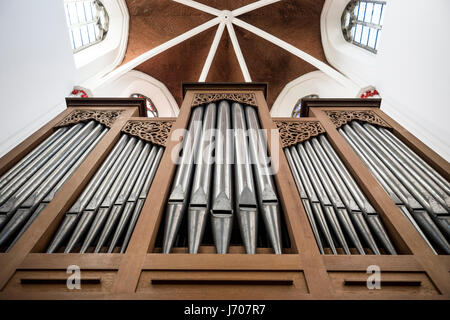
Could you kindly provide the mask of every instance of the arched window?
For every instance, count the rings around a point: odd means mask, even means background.
[[[303,97],[299,99],[295,105],[295,106],[292,112],[292,117],[299,118],[301,117],[302,99],[307,98],[318,98],[320,97],[316,94],[312,94]]]
[[[109,18],[106,10],[102,3],[98,0],[64,0],[65,9],[71,42],[74,53],[100,42],[105,38],[108,30],[109,22]]]
[[[139,93],[134,93],[130,95],[130,97],[135,98],[143,98],[146,100],[147,114],[148,117],[158,117],[158,112],[154,104],[151,99],[146,96]]]
[[[370,0],[359,1],[357,0],[352,0],[347,5],[343,13],[341,21],[342,26],[342,30],[345,40],[349,42],[365,49],[373,53],[376,53],[380,35],[382,29],[383,15],[386,4],[386,1]]]

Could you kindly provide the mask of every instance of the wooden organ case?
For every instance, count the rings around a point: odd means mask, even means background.
[[[336,299],[450,299],[450,261],[445,243],[449,238],[438,224],[446,221],[445,207],[435,215],[418,203],[419,209],[389,195],[390,188],[379,181],[380,172],[369,151],[357,146],[358,138],[373,141],[386,141],[377,154],[379,163],[392,160],[391,169],[400,163],[394,159],[381,157],[389,140],[396,146],[395,158],[407,157],[405,149],[415,153],[405,163],[432,170],[445,187],[450,177],[450,165],[379,109],[380,99],[304,99],[301,118],[271,118],[265,97],[265,84],[192,84],[183,85],[184,98],[178,118],[146,118],[144,99],[67,98],[67,109],[11,151],[0,160],[0,174],[6,186],[12,186],[14,181],[32,185],[25,180],[41,182],[39,186],[23,191],[17,186],[9,192],[14,199],[24,193],[25,202],[16,202],[10,211],[0,212],[5,218],[4,227],[11,218],[21,222],[19,229],[0,245],[0,299]],[[212,239],[209,220],[197,254],[192,254],[180,235],[168,254],[164,253],[163,240],[167,208],[178,166],[172,159],[180,143],[173,133],[188,128],[194,109],[227,100],[230,106],[236,103],[256,111],[261,129],[267,130],[268,153],[278,159],[278,169],[272,177],[278,201],[281,225],[281,253],[275,255],[264,227],[260,227],[263,238],[257,242],[254,254],[247,254],[235,221],[227,254],[217,254]],[[79,130],[66,140],[75,142],[71,150],[68,142],[65,163],[71,168],[68,172],[59,161],[51,176],[38,176],[46,167],[37,160],[52,140],[60,139],[71,130]],[[97,195],[108,180],[112,188],[93,207],[87,199],[79,211],[73,209],[90,190]],[[443,236],[443,243],[429,236],[420,219],[428,213]],[[81,289],[68,289],[69,266],[80,267]],[[26,206],[34,190],[52,191],[52,197],[43,194],[29,210]],[[379,289],[367,287],[373,270],[379,270]],[[83,157],[70,160],[71,151],[81,147],[84,140]],[[66,221],[75,221],[68,234],[58,240]],[[28,162],[38,165],[29,171],[13,169]],[[53,176],[61,177],[46,189],[45,185]],[[113,156],[123,139],[122,153]],[[107,209],[102,221],[99,217],[103,205]],[[142,185],[133,199],[133,186]],[[89,225],[83,233],[77,229],[84,223]],[[129,216],[124,217],[126,204],[130,205]],[[87,135],[97,128],[97,136]],[[179,230],[187,228],[184,220]],[[72,129],[80,122],[84,127]],[[370,229],[369,236],[361,234]],[[146,171],[146,178],[139,178]]]

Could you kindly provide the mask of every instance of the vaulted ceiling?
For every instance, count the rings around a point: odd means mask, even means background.
[[[128,46],[124,63],[161,44],[213,18],[213,16],[170,0],[126,0],[130,16],[130,24]],[[284,0],[247,13],[238,18],[274,35],[326,63],[320,37],[320,16],[324,0]],[[267,82],[269,86],[268,99],[270,107],[280,92],[287,83],[304,74],[318,69],[284,50],[242,28],[233,26],[253,82]],[[181,106],[181,83],[198,81],[217,28],[213,27],[193,37],[148,60],[135,68],[157,79],[166,85],[177,101]],[[206,80],[208,82],[243,82],[244,79],[228,33],[224,31]],[[235,10],[256,0],[198,0],[196,1],[221,10]]]

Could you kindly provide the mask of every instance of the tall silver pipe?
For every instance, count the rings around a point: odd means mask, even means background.
[[[441,188],[431,179],[420,170],[411,162],[407,159],[403,161],[398,161],[402,158],[402,154],[386,139],[384,137],[375,127],[366,124],[362,126],[357,123],[353,124],[365,133],[371,140],[376,142],[377,144],[376,148],[380,148],[384,150],[386,155],[402,169],[406,178],[413,183],[418,192],[423,193],[424,190],[429,194],[429,198],[436,199],[448,214],[449,211],[450,201],[450,197],[446,195],[445,191]]]
[[[16,174],[9,182],[5,184],[1,191],[0,196],[0,204],[2,204],[6,201],[27,181],[50,159],[62,148],[66,145],[69,140],[85,125],[81,123],[77,123],[79,124],[74,125],[60,136],[47,148],[35,158],[21,171]]]
[[[408,171],[430,192],[434,192],[438,195],[442,202],[440,203],[448,210],[450,203],[450,197],[445,190],[445,185],[443,189],[438,183],[437,183],[424,171],[411,160],[406,156],[404,154],[399,147],[395,144],[383,134],[375,127],[368,124],[364,124],[364,127],[393,154]]]
[[[109,130],[109,128],[104,128],[100,135],[99,135],[93,143],[89,145],[88,149],[82,154],[74,164],[64,175],[58,182],[47,194],[42,201],[47,203],[51,201],[64,184],[72,175],[78,168],[81,164],[87,157],[90,153]]]
[[[282,254],[281,233],[280,208],[275,187],[267,163],[262,163],[262,159],[267,158],[267,142],[261,131],[256,110],[252,107],[246,106],[245,111],[249,132],[249,149],[255,170],[255,183],[257,191],[259,206],[270,241],[275,254]]]
[[[52,253],[59,249],[59,248],[72,231],[86,206],[110,169],[115,163],[125,145],[128,140],[128,135],[123,134],[110,153],[95,174],[81,194],[66,214],[63,221],[60,226],[48,248],[46,253]]]
[[[403,205],[399,205],[398,207],[402,212],[408,219],[413,225],[420,235],[428,245],[431,249],[433,252],[433,253],[437,255],[437,253],[432,245],[429,241],[427,237],[419,226],[416,221],[412,216],[410,212],[408,211],[407,207]]]
[[[449,211],[444,199],[441,198],[440,195],[431,188],[426,188],[422,186],[426,183],[421,181],[415,172],[409,172],[391,153],[382,143],[365,128],[356,122],[352,122],[352,126],[360,136],[371,148],[377,152],[382,160],[393,169],[392,171],[417,200],[431,215],[432,220],[436,223],[449,238],[450,234],[450,230],[447,220],[440,217],[449,215]]]
[[[447,237],[450,237],[450,228],[448,223],[449,213],[450,197],[442,187],[436,182],[414,162],[404,155],[400,149],[389,139],[373,126],[365,123],[364,127],[373,137],[376,140],[381,144],[398,159],[399,164],[403,166],[412,176],[419,183],[430,193],[431,197],[434,197],[443,207],[446,211],[446,214],[435,215],[431,216],[435,223]]]
[[[188,243],[189,253],[197,253],[201,243],[206,225],[207,218],[210,207],[210,196],[212,172],[213,167],[214,137],[214,131],[216,124],[216,103],[210,103],[206,108],[203,123],[202,135],[198,150],[196,154],[196,167],[191,190],[190,200],[188,214]]]
[[[41,143],[30,152],[9,170],[5,174],[1,176],[0,181],[0,190],[12,179],[20,172],[24,170],[29,164],[45,150],[51,145],[64,133],[68,130],[68,127],[60,127]]]
[[[366,163],[370,162],[372,164],[369,167],[372,173],[376,170],[383,173],[384,176],[381,181],[376,175],[377,180],[382,184],[389,184],[396,192],[401,201],[396,202],[397,206],[402,210],[402,205],[405,205],[417,223],[412,225],[416,227],[418,225],[425,230],[431,231],[436,230],[436,227],[432,220],[424,217],[424,210],[422,206],[404,186],[390,170],[366,144],[366,142],[348,125],[344,125],[344,130],[340,129],[340,132],[358,154]],[[447,241],[440,232],[429,235],[433,238],[440,240],[436,244],[443,244]]]
[[[163,250],[164,253],[170,253],[180,226],[184,213],[186,210],[194,168],[194,156],[198,149],[202,132],[203,107],[197,107],[192,112],[189,126],[189,130],[184,144],[183,145],[182,163],[178,166],[171,193],[169,197],[168,206],[166,212],[166,222],[164,231]]]
[[[143,147],[128,176],[115,200],[112,208],[102,231],[96,246],[94,253],[100,252],[102,248],[105,244],[121,216],[127,200],[135,183],[137,178],[141,171],[146,159],[147,158],[152,147],[150,143],[145,143],[144,147]]]
[[[336,248],[324,214],[318,197],[312,183],[311,179],[306,170],[305,166],[301,160],[297,150],[294,146],[290,147],[290,152],[297,169],[305,190],[310,202],[312,207],[312,211],[316,218],[319,227],[328,243],[329,246],[333,254],[337,254]]]
[[[84,153],[87,148],[101,135],[102,125],[98,124],[86,137],[79,142],[79,143],[68,155],[43,182],[40,183],[37,188],[29,196],[25,202],[17,203],[15,207],[23,207],[28,209],[20,210],[20,214],[17,212],[12,216],[8,223],[3,229],[0,234],[0,245],[2,245],[12,237],[17,231],[20,228],[25,224],[27,220],[35,210],[44,197],[48,192],[61,178],[68,169],[73,166],[79,156]],[[24,193],[22,199],[30,192]]]
[[[31,216],[21,230],[14,239],[9,245],[6,251],[8,253],[17,242],[23,234],[29,227],[31,224],[39,215],[45,208],[45,207],[49,204],[44,202],[39,204],[39,205],[34,211],[31,215]],[[22,210],[26,211],[31,209],[27,208],[25,209],[19,209],[18,211]]]
[[[366,144],[370,148],[379,155],[380,159],[384,162],[386,166],[392,168],[391,172],[397,177],[406,188],[416,199],[424,207],[431,213],[436,214],[446,214],[449,212],[440,203],[437,199],[438,195],[433,193],[433,195],[424,188],[421,183],[399,163],[384,146],[379,143],[371,134],[369,134],[365,128],[355,121],[351,122],[352,127]]]
[[[98,215],[102,216],[107,214],[109,207],[100,207],[101,203],[111,187],[124,164],[127,158],[128,158],[136,143],[136,138],[132,137],[128,141],[125,147],[121,151],[114,164],[113,164],[89,202],[84,209],[75,229],[65,249],[65,253],[70,253],[73,249],[87,232],[92,224],[92,220]]]
[[[165,149],[162,146],[153,148],[148,160],[145,165],[140,176],[144,177],[143,182],[143,187],[139,178],[132,191],[127,203],[128,207],[130,202],[134,203],[134,208],[130,210],[131,218],[121,246],[121,253],[124,253],[127,247],[132,234],[148,194],[151,185]],[[108,251],[109,252],[113,252],[115,245],[114,238]],[[118,226],[116,233],[118,239],[122,231],[120,231]],[[147,163],[149,163],[150,170],[147,169]],[[154,150],[156,151],[153,157],[152,154]],[[126,230],[124,226],[122,230]]]
[[[379,128],[379,130],[386,138],[390,140],[392,144],[396,146],[403,154],[407,158],[411,161],[427,175],[431,179],[437,184],[450,196],[450,183],[435,170],[422,159],[413,151],[400,140],[386,128]]]
[[[411,210],[423,208],[419,202],[414,198],[398,179],[370,148],[368,148],[364,142],[348,124],[339,129],[339,131],[358,155],[369,168],[377,180],[383,187],[396,204],[404,204]]]
[[[380,254],[379,250],[361,211],[340,175],[337,168],[335,168],[321,144],[320,145],[319,139],[315,137],[311,139],[311,144],[316,152],[318,157],[322,163],[324,168],[334,184],[335,188],[347,210],[351,213],[350,217],[358,230],[360,234],[374,254]],[[362,253],[361,254],[365,254],[364,250]]]
[[[60,163],[64,161],[71,152],[73,150],[77,147],[77,143],[83,140],[93,129],[95,125],[94,121],[87,124],[80,130],[51,158],[30,177],[0,208],[0,213],[6,214],[8,220],[12,217],[14,213],[20,206],[47,177],[57,168]],[[1,224],[0,229],[3,227]]]
[[[241,104],[236,102],[232,104],[232,121],[235,134],[235,154],[235,188],[237,215],[243,242],[247,254],[256,254],[256,249],[258,218],[258,211],[251,165],[246,130],[247,131],[244,110]]]
[[[109,190],[105,195],[98,211],[81,247],[80,253],[85,253],[91,245],[97,236],[107,220],[108,216],[112,215],[116,216],[120,214],[121,206],[113,206],[116,199],[119,194],[121,189],[126,181],[128,176],[141,152],[144,144],[143,140],[139,139],[130,153],[129,156],[125,156],[126,160],[119,172],[119,174],[112,179],[112,185]],[[89,205],[87,207],[88,211],[90,209],[97,210],[98,207],[94,208]],[[106,239],[99,238],[104,242]]]
[[[446,254],[450,254],[450,244],[440,230],[436,225],[431,217],[429,213],[424,210],[414,210],[412,214],[417,223],[421,226],[422,230],[427,234],[429,239],[430,239],[434,242],[436,246],[443,250]],[[448,224],[447,227],[448,229]]]
[[[324,250],[322,242],[320,238],[319,231],[316,224],[308,197],[304,187],[291,154],[290,148],[285,148],[284,151],[285,154],[296,184],[298,192],[299,192],[301,200],[309,221],[312,230],[317,243],[321,254],[324,254]]]
[[[218,108],[218,113],[217,128],[218,134],[216,138],[216,162],[214,168],[214,180],[212,200],[211,219],[212,231],[217,254],[224,254],[228,252],[232,231],[234,210],[233,209],[232,182],[233,142],[233,138],[231,135],[231,126],[230,107],[228,101],[221,101]]]
[[[69,154],[58,166],[21,205],[23,207],[33,207],[43,200],[43,199],[51,190],[56,184],[61,182],[64,183],[67,172],[77,169],[77,165],[80,158],[85,158],[88,154],[104,135],[108,130],[108,128],[103,128],[104,125],[98,124],[83,140],[79,141],[77,146]]]
[[[376,235],[383,245],[386,250],[391,254],[396,254],[396,251],[387,234],[382,225],[382,223],[378,215],[359,187],[358,185],[351,175],[328,141],[325,135],[321,135],[319,138],[321,144],[333,166],[337,170],[340,177],[344,192],[348,190],[356,202],[359,208],[362,212],[367,222],[373,231],[377,232]],[[364,232],[363,230],[367,228],[363,220],[361,220],[359,215],[356,215],[360,221],[359,225],[361,229],[361,233],[368,237],[364,239],[368,242],[369,246],[375,254],[379,254],[378,247],[372,248],[375,244],[369,229]]]
[[[132,219],[127,229],[124,240],[120,249],[120,253],[125,253],[132,235],[134,228],[137,222],[137,220],[144,205],[145,201],[145,199],[138,199],[131,210],[132,210],[131,217],[132,215]],[[115,249],[110,247],[108,252],[111,252]],[[128,206],[129,202],[127,202]]]
[[[363,247],[356,232],[346,208],[330,178],[327,173],[325,168],[319,159],[314,148],[309,140],[302,143],[303,144],[308,155],[314,168],[322,183],[322,185],[330,200],[338,218],[340,223],[340,225],[357,249],[360,254],[365,254]],[[343,239],[345,240],[345,236]]]
[[[345,239],[345,237],[341,228],[332,203],[329,198],[315,168],[314,169],[313,159],[311,159],[305,149],[304,145],[301,143],[297,145],[298,152],[304,164],[307,172],[310,178],[317,193],[318,198],[320,202],[323,207],[325,214],[333,230],[338,242],[343,249],[346,254],[351,254],[351,253]]]

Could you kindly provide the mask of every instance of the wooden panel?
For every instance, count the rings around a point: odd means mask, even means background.
[[[62,254],[29,253],[18,268],[21,269],[63,269],[70,265],[78,265],[82,270],[92,269],[113,270],[117,270],[119,266],[123,256],[122,254],[91,254]]]
[[[138,283],[137,293],[158,293],[159,296],[170,296],[172,293],[171,299],[182,299],[189,298],[200,293],[209,299],[248,299],[250,295],[253,299],[273,299],[281,297],[293,297],[300,294],[307,294],[308,290],[303,272],[238,272],[230,271],[226,272],[214,271],[191,271],[187,272],[183,271],[176,272],[172,271],[143,271]]]
[[[26,271],[18,270],[5,287],[4,292],[5,294],[13,292],[98,292],[107,292],[111,291],[115,275],[115,271],[101,271],[81,270],[81,274],[80,289],[69,289],[67,285],[67,280],[72,274],[62,270],[47,271],[35,270]]]
[[[239,270],[298,270],[302,269],[302,263],[299,256],[294,254],[277,255],[269,254],[259,254],[255,255],[239,254],[226,254],[220,255],[213,253],[209,254],[196,255],[190,254],[148,254],[142,269],[151,270]]]
[[[352,294],[358,295],[362,294],[378,295],[389,294],[414,295],[438,295],[439,293],[426,274],[422,272],[381,272],[381,276],[380,289],[369,289],[367,286],[367,280],[370,275],[364,272],[329,272],[330,279],[337,293]]]
[[[398,255],[394,256],[386,255],[381,256],[371,255],[355,255],[351,256],[341,255],[324,255],[323,258],[325,265],[328,271],[366,271],[368,266],[372,265],[376,265],[385,271],[423,271],[423,268],[414,256],[406,255]]]

